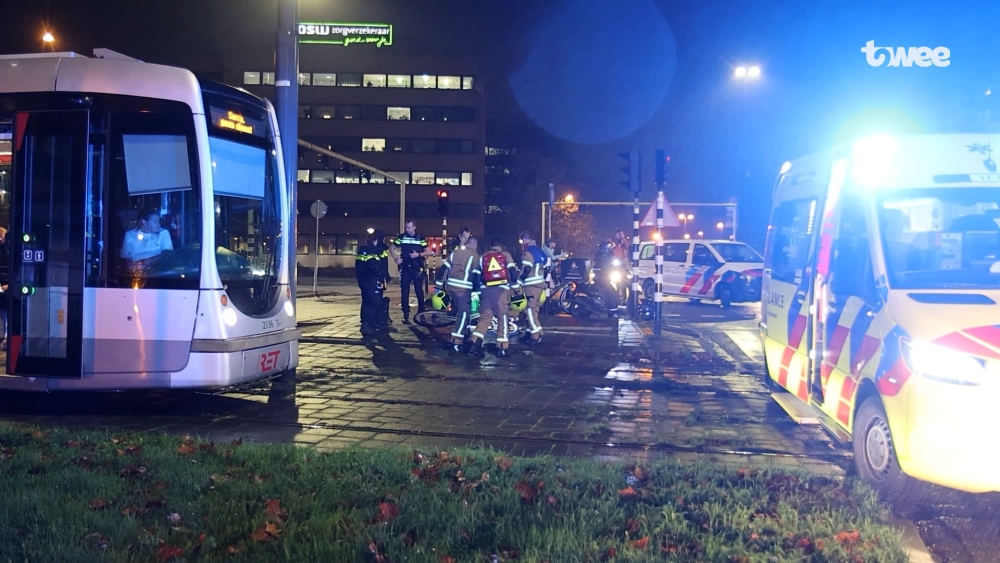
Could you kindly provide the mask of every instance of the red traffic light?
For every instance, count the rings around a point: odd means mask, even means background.
[[[444,198],[448,197],[448,192],[443,190],[439,190],[441,191],[438,191],[438,196],[442,198]]]

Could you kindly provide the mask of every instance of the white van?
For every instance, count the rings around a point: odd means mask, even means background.
[[[732,303],[755,302],[760,299],[763,258],[749,246],[740,242],[717,240],[664,240],[663,245],[663,294],[686,297],[695,300],[719,300],[722,306],[728,308]],[[643,294],[651,298],[655,289],[655,241],[640,242],[639,267],[638,272]]]
[[[780,392],[773,396],[800,423],[824,424],[836,437],[852,445],[858,474],[889,496],[905,495],[914,478],[971,492],[1000,491],[1000,302],[1000,174],[993,154],[991,134],[893,136],[876,136],[784,164],[776,184],[765,253],[761,332],[766,364],[766,381]]]

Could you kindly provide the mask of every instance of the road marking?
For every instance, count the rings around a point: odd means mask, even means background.
[[[750,330],[723,330],[724,333],[739,347],[741,351],[753,361],[763,363],[764,357],[761,347],[760,340],[756,331]]]

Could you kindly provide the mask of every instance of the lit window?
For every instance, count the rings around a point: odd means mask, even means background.
[[[403,179],[408,185],[410,182],[410,172],[400,172],[389,172],[390,176]],[[388,180],[389,183],[399,184],[394,180]]]
[[[267,85],[274,85],[275,77],[275,72],[263,72],[262,75],[262,84]]]
[[[342,73],[337,75],[337,85],[344,87],[360,87],[362,84],[362,75],[358,73]]]
[[[344,183],[351,184],[355,184],[360,183],[360,175],[358,171],[336,171],[335,176],[335,183],[341,184]]]
[[[429,89],[436,88],[437,77],[432,75],[415,75],[413,79],[414,88],[418,88]]]
[[[258,85],[261,83],[261,79],[260,72],[243,72],[243,84],[248,85]]]
[[[385,152],[386,140],[383,138],[362,138],[362,152]]]
[[[386,81],[387,83],[386,75],[372,74],[364,74],[363,77],[364,85],[367,87],[386,87]]]
[[[473,186],[473,173],[469,172],[463,172],[461,175],[461,185],[466,186]]]
[[[310,85],[311,80],[310,77],[311,75],[308,73],[299,73],[298,78],[298,85]]]
[[[334,171],[324,170],[312,170],[310,174],[311,178],[311,183],[332,183],[334,180]]]
[[[388,75],[388,87],[393,88],[411,88],[411,77],[408,75]]]
[[[317,86],[336,86],[337,74],[332,74],[314,73],[313,76],[312,85]]]
[[[317,118],[324,119],[333,119],[336,115],[335,106],[316,106],[313,110],[312,115]]]
[[[297,170],[297,182],[304,182],[309,183],[310,171],[308,170]]]
[[[411,116],[411,108],[405,107],[387,107],[387,118],[390,120],[410,120]]]
[[[462,82],[462,90],[470,90],[474,89],[474,77],[463,77]]]
[[[461,177],[460,173],[442,172],[436,173],[435,183],[438,185],[450,185],[455,186],[460,185],[460,181]]]
[[[361,173],[361,183],[384,184],[386,183],[386,179],[383,175],[364,170]]]
[[[411,183],[417,185],[434,185],[435,181],[435,174],[432,172],[413,172],[411,176]]]
[[[461,85],[461,81],[460,77],[456,76],[439,76],[438,79],[438,87],[441,89],[459,89]]]

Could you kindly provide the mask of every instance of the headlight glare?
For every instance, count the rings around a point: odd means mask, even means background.
[[[986,376],[985,366],[981,361],[965,353],[928,342],[912,341],[902,343],[904,358],[911,371],[925,378],[937,381],[961,385],[971,385],[976,386],[984,383]]]

